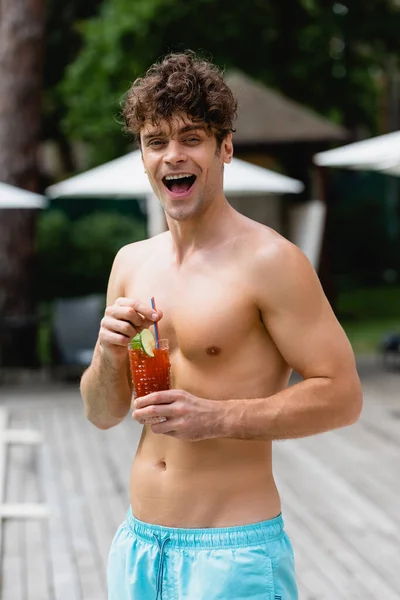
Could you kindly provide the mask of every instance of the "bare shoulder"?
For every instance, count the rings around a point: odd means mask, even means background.
[[[151,238],[150,238],[125,245],[119,250],[115,258],[114,267],[121,271],[130,270],[136,266],[143,264],[143,262],[148,260],[154,253],[158,253],[166,248],[170,239],[170,232],[164,232]]]
[[[152,257],[156,254],[159,254],[167,247],[170,234],[165,232],[156,236],[123,246],[117,253],[114,260],[110,275],[107,294],[108,303],[112,303],[116,298],[125,296],[126,284],[133,279],[136,271],[140,268]]]
[[[310,262],[301,249],[276,231],[265,225],[252,221],[246,219],[243,229],[243,236],[240,237],[247,256],[251,258],[250,264],[256,269],[281,270],[283,267],[291,269],[303,268],[311,267]]]
[[[244,254],[246,258],[247,270],[256,291],[273,302],[292,301],[300,302],[303,297],[307,302],[310,298],[323,296],[322,288],[315,270],[307,257],[301,249],[290,241],[272,229],[259,223],[247,225],[248,230],[243,241]]]

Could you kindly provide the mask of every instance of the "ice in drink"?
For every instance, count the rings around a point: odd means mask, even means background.
[[[170,389],[171,384],[170,375],[170,368],[169,347],[167,338],[159,340],[159,347],[148,348],[131,342],[128,348],[131,374],[134,391],[134,398],[144,396],[153,392],[166,390]]]

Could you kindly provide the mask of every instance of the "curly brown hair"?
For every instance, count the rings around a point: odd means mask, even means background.
[[[154,63],[147,71],[144,76],[136,79],[124,97],[122,114],[125,124],[125,131],[135,135],[140,143],[140,131],[146,122],[156,125],[165,120],[170,123],[177,114],[183,113],[193,120],[197,120],[205,122],[216,137],[218,148],[227,134],[234,131],[232,127],[237,111],[237,103],[232,92],[224,80],[222,71],[215,65],[188,50],[180,53],[170,53],[158,62]]]

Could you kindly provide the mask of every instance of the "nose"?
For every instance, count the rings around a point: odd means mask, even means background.
[[[175,140],[170,140],[167,147],[166,151],[164,155],[164,162],[172,165],[176,165],[185,162],[187,159],[187,157],[184,146]]]

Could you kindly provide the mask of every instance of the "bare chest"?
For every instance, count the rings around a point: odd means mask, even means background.
[[[127,282],[126,295],[150,304],[151,297],[155,297],[157,308],[161,309],[164,315],[159,324],[160,336],[169,340],[171,350],[178,349],[184,357],[191,361],[226,358],[246,343],[249,335],[254,335],[255,330],[260,332],[263,327],[256,305],[238,272],[219,269],[205,270],[188,274],[179,274],[162,270],[147,273],[141,272],[134,280]]]

